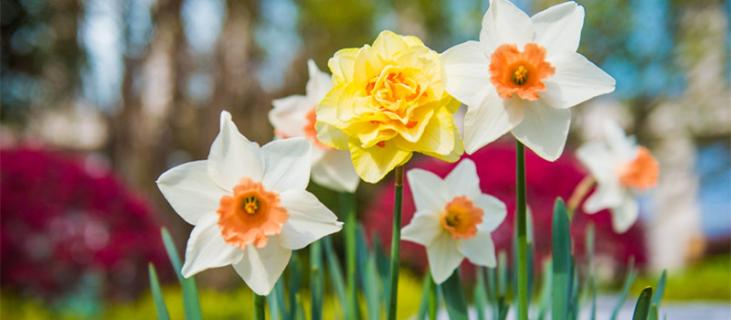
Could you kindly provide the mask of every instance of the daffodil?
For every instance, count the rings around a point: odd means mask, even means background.
[[[646,147],[637,146],[632,138],[627,137],[619,126],[611,120],[605,124],[603,139],[599,141],[589,142],[577,150],[577,155],[581,162],[585,164],[596,181],[597,187],[593,194],[585,201],[583,209],[587,213],[594,213],[604,209],[610,209],[612,213],[612,221],[613,229],[617,232],[622,233],[629,229],[638,218],[638,205],[636,199],[637,193],[652,187],[656,185],[659,174],[659,164]]]
[[[552,161],[561,155],[565,145],[571,117],[570,108],[593,97],[614,91],[615,85],[614,79],[576,51],[579,44],[585,9],[572,1],[553,6],[531,17],[506,0],[491,0],[490,6],[483,19],[479,41],[468,41],[448,49],[442,56],[446,73],[446,88],[449,93],[467,105],[464,128],[465,149],[471,154],[509,131],[521,142],[543,158]]]
[[[329,75],[319,70],[316,64],[311,59],[308,63],[309,79],[306,86],[306,96],[294,95],[272,101],[274,107],[269,113],[269,119],[275,130],[275,134],[278,138],[299,137],[305,137],[313,144],[312,153],[312,179],[319,184],[335,191],[354,192],[358,186],[359,178],[355,172],[348,151],[334,149],[319,142],[315,125],[316,121],[315,108],[333,86]],[[338,130],[332,127],[327,130]],[[320,124],[324,127],[328,125]]]
[[[375,183],[396,167],[405,164],[412,156],[413,152],[418,152],[450,162],[456,161],[463,152],[463,146],[452,116],[460,104],[445,91],[442,65],[438,54],[424,45],[418,38],[411,36],[401,36],[389,31],[383,31],[372,44],[361,47],[338,50],[328,62],[334,85],[316,110],[318,139],[323,143],[334,148],[349,151],[357,174],[365,181]]]
[[[182,274],[189,277],[206,269],[231,265],[251,289],[260,296],[269,293],[290,259],[292,250],[303,248],[316,240],[341,229],[341,224],[333,213],[313,195],[305,190],[310,179],[310,144],[303,138],[277,140],[260,147],[243,136],[232,121],[229,113],[223,112],[221,116],[220,131],[213,143],[207,160],[189,162],[168,170],[159,177],[157,184],[164,196],[176,212],[187,222],[195,226],[188,240]]]
[[[496,266],[495,250],[491,234],[503,221],[506,215],[506,206],[496,198],[481,192],[479,185],[479,179],[474,162],[468,159],[463,159],[444,180],[430,172],[419,169],[409,170],[407,176],[417,210],[412,220],[402,231],[402,239],[426,246],[431,274],[436,283],[441,283],[447,279],[466,257],[474,264],[491,267]]]

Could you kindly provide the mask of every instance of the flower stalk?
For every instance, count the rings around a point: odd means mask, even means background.
[[[569,217],[572,218],[576,209],[594,185],[596,181],[592,175],[588,175],[584,178],[583,178],[575,188],[568,202]]]
[[[524,146],[520,141],[516,141],[516,192],[517,196],[516,200],[517,214],[517,255],[518,315],[518,320],[528,320],[528,288],[527,233],[526,187],[525,168],[525,157]]]
[[[391,245],[391,257],[389,289],[390,291],[389,296],[388,319],[392,320],[396,319],[398,287],[398,283],[400,263],[401,214],[402,201],[403,185],[404,165],[395,168],[394,172],[395,176],[394,187],[395,187],[393,223]]]
[[[257,295],[259,294],[254,294],[254,319],[259,320],[264,320],[266,319],[265,308],[266,303],[265,302],[265,296]]]

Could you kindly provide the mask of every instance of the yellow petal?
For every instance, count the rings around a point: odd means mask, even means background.
[[[349,138],[341,131],[335,127],[326,123],[322,122],[317,122],[316,124],[317,138],[319,142],[330,147],[341,150],[348,150],[348,142]]]
[[[328,66],[333,76],[333,82],[336,84],[352,80],[354,69],[355,60],[360,50],[359,48],[345,48],[337,51],[332,58],[329,59]]]
[[[350,149],[351,157],[357,174],[365,181],[371,183],[375,183],[381,180],[392,170],[398,166],[405,164],[411,158],[412,153],[401,149],[393,142],[389,141],[379,146],[378,145],[368,148],[362,148],[356,144],[350,143]]]
[[[399,146],[405,149],[423,153],[450,162],[456,161],[463,152],[463,147],[459,136],[459,132],[454,122],[452,114],[446,107],[441,107],[428,123],[420,140],[416,144],[402,139],[398,141]]]

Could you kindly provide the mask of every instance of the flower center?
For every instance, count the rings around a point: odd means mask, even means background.
[[[623,166],[619,170],[619,178],[622,185],[636,189],[643,190],[655,186],[657,182],[659,174],[659,165],[657,161],[647,149],[643,147],[639,147],[635,158]]]
[[[228,243],[245,249],[247,245],[252,244],[259,248],[266,246],[268,237],[279,234],[288,217],[287,210],[280,206],[278,194],[266,190],[261,183],[254,182],[250,178],[246,178],[233,188],[233,194],[223,196],[220,200],[220,205],[217,211],[219,218],[218,223],[224,240]]]
[[[403,113],[410,103],[421,97],[424,92],[421,85],[411,76],[409,70],[392,66],[386,66],[379,75],[369,80],[365,88],[366,94],[370,96],[383,111],[388,111],[396,113],[403,116]]]
[[[524,51],[520,51],[515,44],[506,44],[502,45],[496,49],[491,58],[491,62],[489,66],[490,78],[498,93],[502,98],[507,99],[515,95],[525,100],[536,101],[539,97],[539,93],[545,90],[545,85],[542,81],[555,73],[554,67],[545,60],[546,53],[545,49],[541,46],[535,43],[529,43],[524,46]]]
[[[464,196],[458,196],[453,199],[446,205],[444,210],[440,217],[440,221],[441,225],[446,231],[450,233],[453,239],[468,239],[474,237],[477,232],[477,226],[483,221],[483,212],[481,208],[476,207],[470,199]]]

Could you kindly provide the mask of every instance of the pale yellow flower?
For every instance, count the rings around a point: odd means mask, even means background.
[[[340,49],[329,61],[328,65],[333,76],[333,87],[316,109],[318,138],[321,142],[334,148],[349,151],[357,173],[366,182],[375,183],[396,167],[405,164],[415,151],[450,162],[456,161],[463,152],[463,146],[452,116],[460,104],[445,91],[444,72],[438,54],[424,45],[418,38],[411,36],[401,36],[389,31],[383,31],[371,45],[366,45],[361,48]]]

